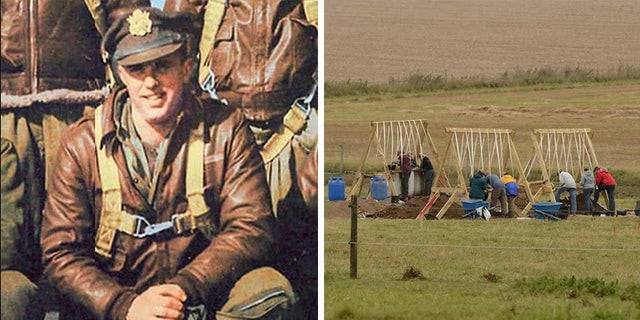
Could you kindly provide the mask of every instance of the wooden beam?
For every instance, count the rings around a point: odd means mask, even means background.
[[[362,187],[362,181],[363,177],[362,173],[366,160],[368,157],[369,151],[375,135],[375,130],[372,130],[370,138],[365,151],[357,169],[356,175],[355,179],[356,179],[349,194],[351,196],[357,195],[358,196],[360,195]]]
[[[533,202],[534,199],[529,183],[526,178],[526,173],[525,173],[516,150],[513,140],[510,135],[509,142],[509,148],[511,148],[512,153],[518,166],[519,174],[521,175],[526,194],[529,202],[522,211],[519,212],[518,215],[521,216],[527,215],[529,209],[528,208],[529,204]]]
[[[448,200],[443,206],[437,214],[436,217],[438,220],[441,219],[449,208],[458,197],[458,192],[454,192],[456,193],[452,193]]]
[[[540,148],[538,137],[534,130],[531,134],[531,137],[535,151],[537,155],[539,165],[541,169],[543,177],[543,182],[547,187],[552,188],[550,180],[550,176],[545,163],[542,152]],[[555,196],[552,190],[550,191],[551,200],[555,202]],[[537,197],[533,200],[537,201]]]
[[[581,133],[585,133],[589,134],[592,130],[589,128],[563,128],[559,129],[533,129],[533,133],[536,134],[570,134]]]
[[[445,132],[450,133],[472,133],[493,134],[509,134],[513,132],[513,130],[511,129],[489,128],[459,128],[447,127],[446,129],[445,127]]]

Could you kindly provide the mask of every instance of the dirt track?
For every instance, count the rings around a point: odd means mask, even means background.
[[[497,75],[507,71],[545,67],[580,67],[604,70],[622,65],[635,65],[639,64],[640,40],[640,0],[600,1],[572,0],[561,1],[553,0],[528,1],[524,0],[490,0],[472,1],[468,0],[438,1],[411,0],[389,1],[375,0],[367,2],[346,0],[342,1],[327,1],[324,6],[325,46],[325,80],[365,79],[372,81],[385,81],[392,76],[402,76],[412,72],[438,75],[445,74],[458,76],[471,75]]]

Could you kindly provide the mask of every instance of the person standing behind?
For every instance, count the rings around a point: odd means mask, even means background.
[[[589,213],[594,210],[593,204],[591,199],[591,195],[593,194],[595,187],[595,178],[593,172],[588,168],[584,168],[581,178],[579,183],[583,186],[583,194],[585,206],[585,212]]]
[[[501,180],[505,186],[506,193],[508,201],[508,211],[509,217],[513,218],[515,215],[515,199],[518,195],[518,186],[517,182],[514,177],[507,172],[506,171]]]
[[[477,171],[472,177],[469,182],[470,187],[469,198],[477,200],[487,200],[487,183],[485,179],[484,174],[481,170]]]
[[[24,178],[25,205],[24,230],[25,251],[20,253],[32,261],[41,261],[41,252],[38,244],[42,210],[44,205],[46,190],[51,185],[60,137],[70,124],[81,118],[85,110],[90,110],[104,98],[106,69],[101,57],[100,42],[110,15],[122,8],[148,4],[148,0],[89,0],[85,1],[69,0],[2,0],[1,65],[1,135],[13,142]],[[41,264],[37,262],[29,273],[36,277],[41,273]]]
[[[559,187],[557,190],[555,195],[556,201],[559,201],[561,194],[565,192],[565,191],[569,192],[570,198],[570,207],[571,205],[570,211],[572,215],[575,215],[577,210],[576,197],[576,183],[572,175],[566,171],[562,170],[559,174]]]
[[[410,176],[412,172],[413,167],[409,155],[404,152],[398,151],[397,154],[401,170],[401,191],[400,200],[404,201],[408,201],[409,187],[409,182]]]
[[[595,184],[597,188],[594,195],[594,202],[597,203],[599,199],[599,195],[603,190],[607,192],[608,200],[609,200],[608,207],[608,211],[616,213],[615,202],[615,192],[616,182],[612,175],[606,168],[601,168],[598,167],[594,168],[595,176]]]
[[[489,173],[486,177],[487,184],[492,187],[491,196],[491,203],[490,207],[495,207],[499,201],[500,203],[500,210],[494,209],[497,213],[503,212],[507,214],[507,198],[506,193],[505,186],[497,174]]]
[[[25,266],[29,263],[24,254],[24,237],[28,235],[24,231],[24,186],[23,175],[20,169],[17,153],[13,144],[9,139],[1,138],[1,207],[2,222],[1,227],[1,278],[2,282],[1,291],[2,304],[1,313],[1,319],[42,319],[39,303],[35,302],[39,287],[26,275],[30,269]]]
[[[424,174],[424,185],[423,194],[428,196],[432,194],[431,193],[435,172],[434,174],[434,168],[428,156],[424,155],[423,154],[421,165],[421,169],[423,170]]]
[[[186,89],[195,63],[186,46],[190,35],[188,15],[169,15],[157,9],[144,7],[125,13],[110,26],[103,39],[102,48],[122,83],[93,114],[88,114],[72,125],[63,137],[58,155],[58,163],[45,206],[41,239],[45,278],[74,306],[65,310],[69,319],[195,319],[244,319],[256,313],[275,318],[287,315],[295,302],[295,296],[288,280],[272,267],[275,251],[276,223],[271,206],[263,160],[241,111],[209,100],[200,100]]]

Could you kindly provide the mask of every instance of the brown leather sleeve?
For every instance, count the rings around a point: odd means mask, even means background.
[[[98,267],[98,258],[94,251],[95,224],[94,223],[95,195],[93,190],[100,187],[96,177],[97,165],[95,158],[95,145],[93,141],[93,121],[84,121],[78,126],[73,126],[62,139],[57,162],[44,211],[41,235],[41,243],[43,251],[44,275],[60,291],[77,302],[81,301],[96,318],[103,319],[111,316],[107,314],[117,300],[121,305],[125,300],[129,305],[135,296],[134,290],[123,287]],[[128,304],[118,310],[128,311]]]
[[[306,205],[310,208],[317,210],[318,200],[318,151],[317,144],[313,151],[308,156],[303,166],[299,168],[297,176],[298,180],[298,185]]]

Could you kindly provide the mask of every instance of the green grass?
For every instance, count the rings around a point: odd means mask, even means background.
[[[454,77],[446,75],[435,75],[416,72],[400,77],[391,77],[387,83],[375,83],[364,80],[329,81],[325,83],[325,97],[330,98],[349,96],[368,96],[380,94],[402,94],[420,92],[431,92],[470,89],[491,89],[521,87],[534,87],[538,89],[566,87],[591,83],[599,83],[619,81],[640,80],[640,67],[627,65],[603,71],[578,67],[574,68],[558,68],[544,67],[526,70],[505,71],[501,76],[492,78],[479,75],[460,77]]]
[[[358,220],[358,279],[350,279],[349,246],[350,219],[325,219],[325,295],[325,319],[640,319],[640,219],[636,217],[603,218],[580,217],[558,222],[531,220],[524,221],[499,219],[489,221],[463,220],[418,221],[414,220]]]

